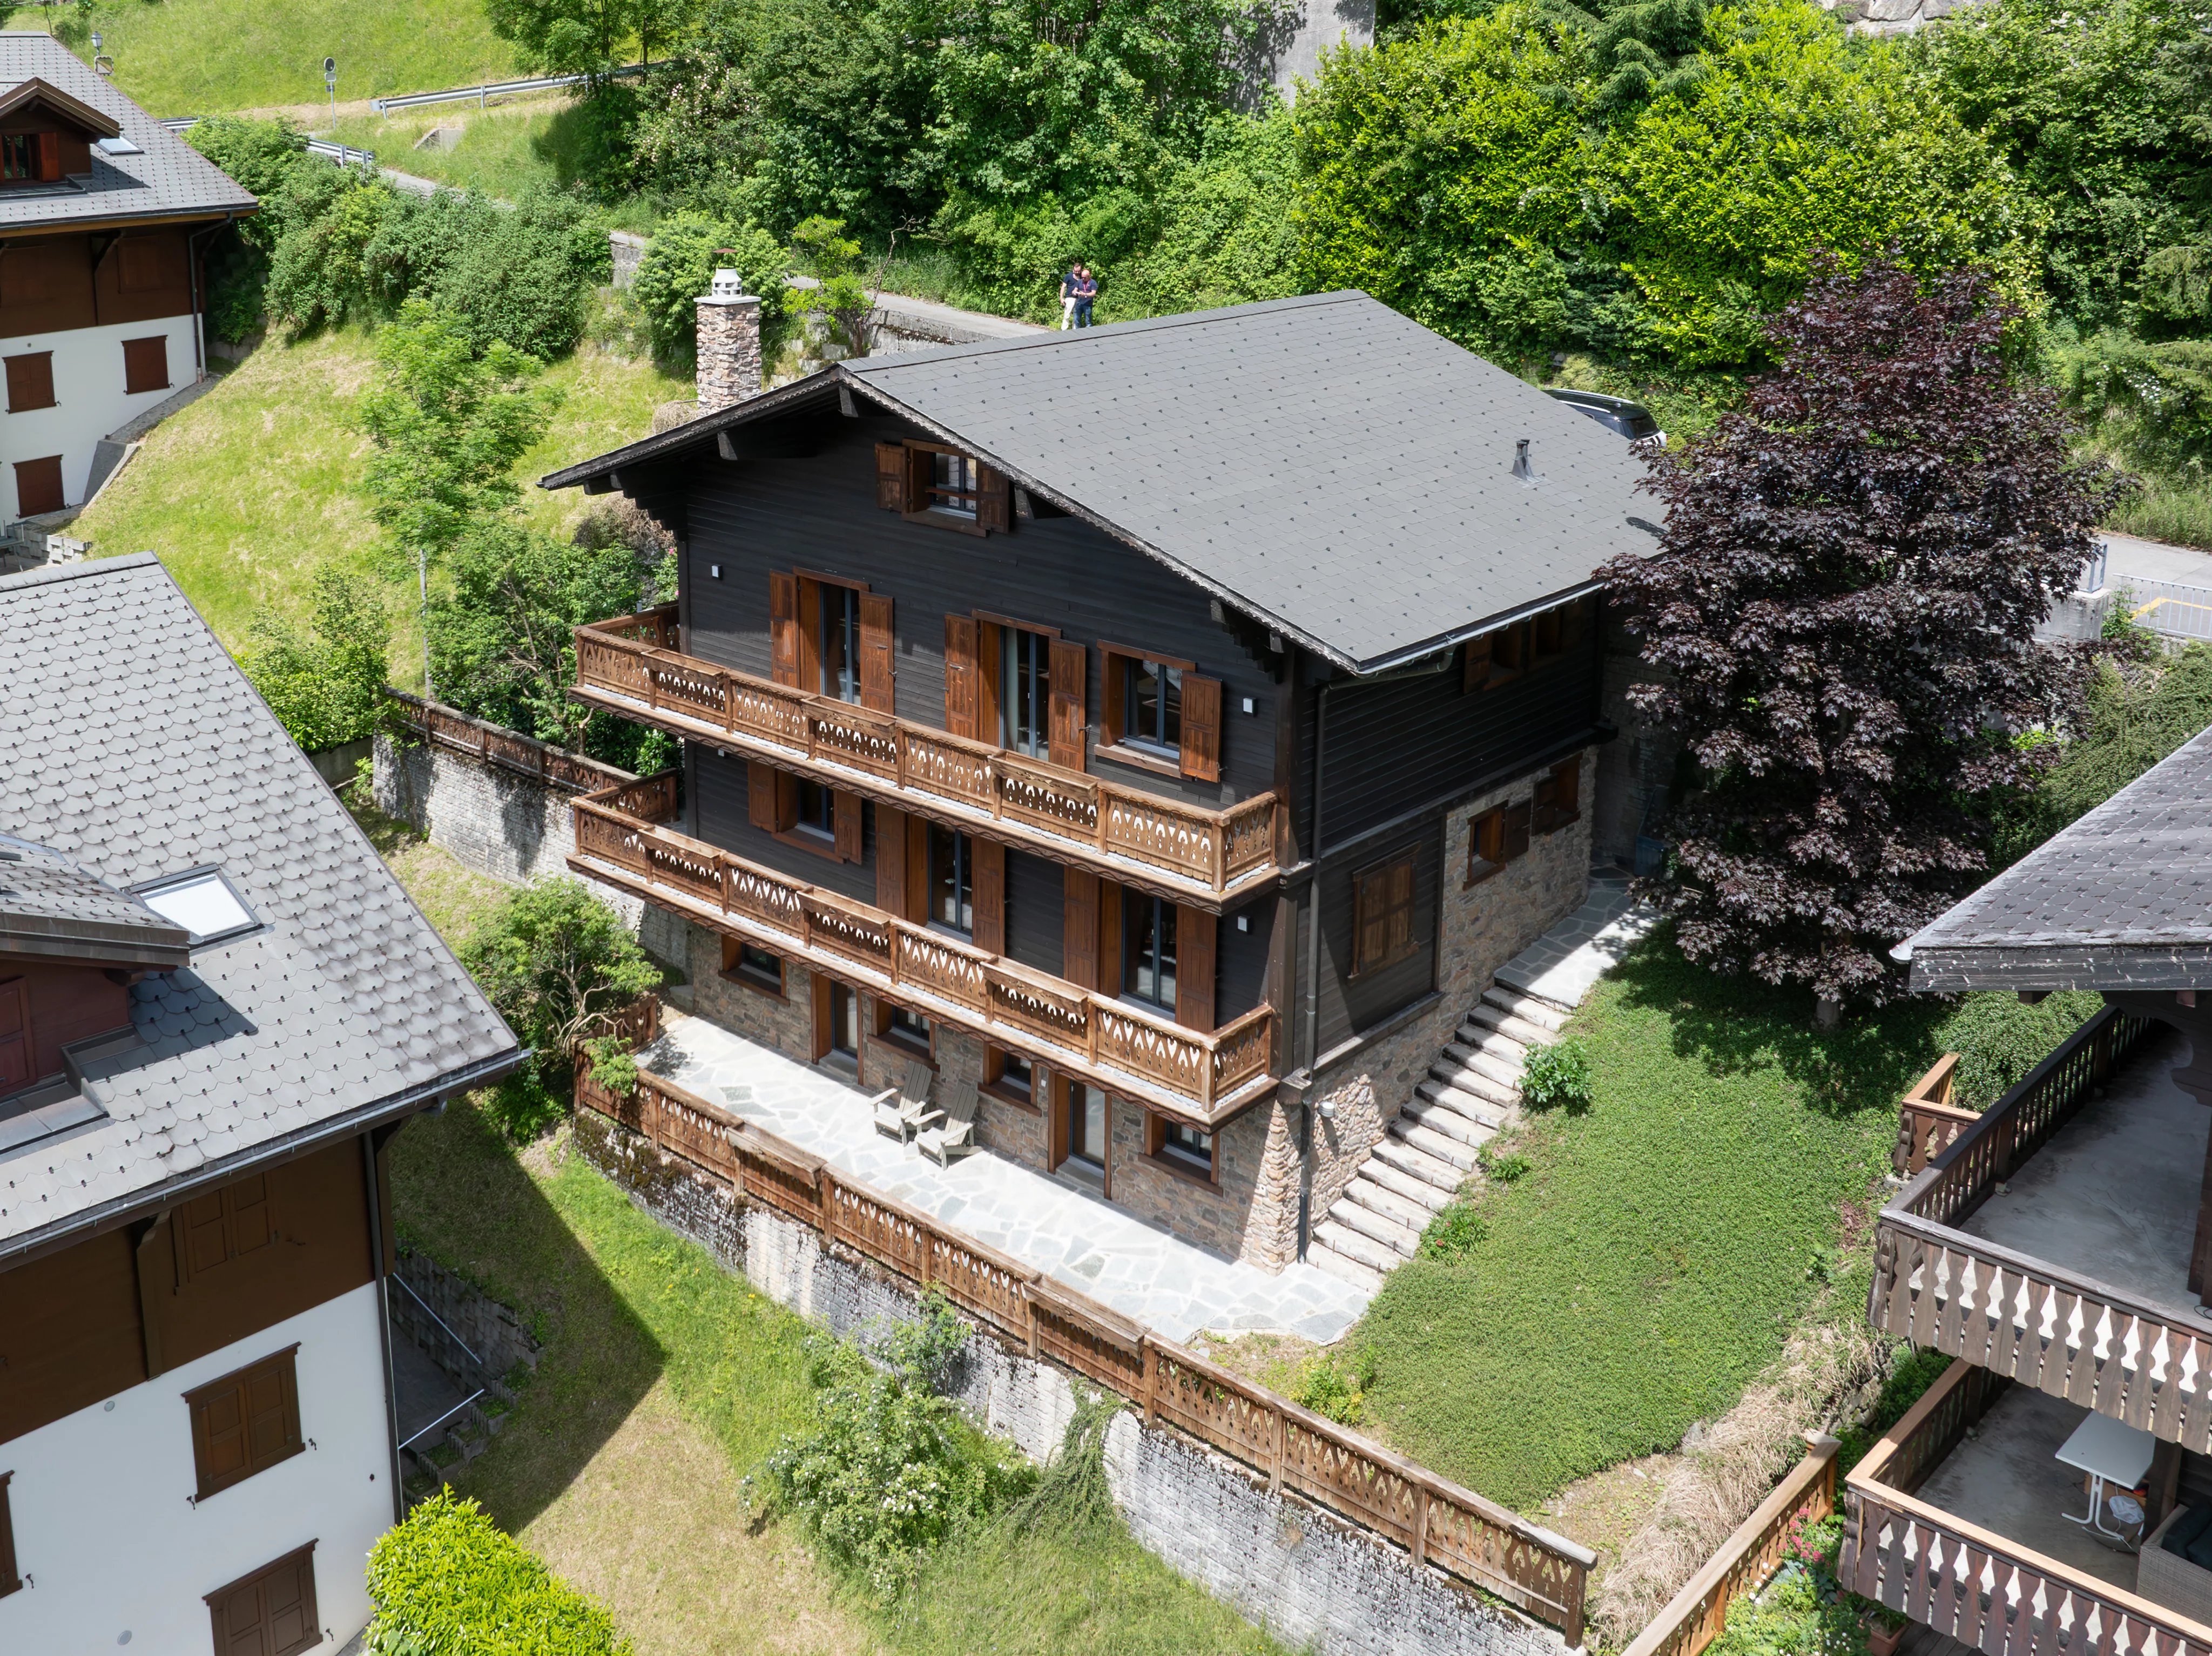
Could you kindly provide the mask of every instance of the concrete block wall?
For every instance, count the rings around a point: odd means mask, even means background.
[[[423,1253],[402,1252],[387,1301],[393,1325],[465,1388],[501,1380],[519,1367],[536,1369],[540,1346],[524,1327],[518,1313]]]
[[[1415,1568],[1407,1556],[1291,1494],[1268,1495],[1264,1479],[1243,1465],[1125,1410],[1109,1429],[1105,1457],[1115,1502],[1140,1544],[1292,1648],[1341,1656],[1554,1656],[1565,1645],[1558,1631],[1469,1592],[1432,1568]],[[917,1319],[920,1309],[910,1284],[878,1265],[827,1247],[817,1232],[772,1210],[747,1204],[715,1181],[602,1117],[580,1112],[574,1143],[591,1162],[626,1188],[642,1211],[705,1246],[726,1267],[795,1313],[843,1335]],[[1006,1346],[979,1328],[948,1379],[948,1390],[977,1422],[1041,1462],[1060,1447],[1077,1403],[1073,1376]]]

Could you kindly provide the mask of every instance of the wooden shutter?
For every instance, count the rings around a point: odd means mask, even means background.
[[[771,676],[776,684],[796,688],[801,684],[798,586],[795,577],[787,573],[770,573],[770,605]]]
[[[7,408],[9,412],[23,412],[55,406],[52,352],[35,352],[5,358]],[[23,255],[18,251],[10,256],[20,259]]]
[[[996,955],[1006,953],[1006,846],[998,843],[971,838],[973,923],[973,940],[976,947]]]
[[[59,455],[15,462],[18,516],[27,517],[61,510],[66,504],[63,484],[61,458]]]
[[[1087,674],[1087,652],[1083,646],[1054,638],[1050,644],[1049,662],[1048,758],[1052,763],[1077,771],[1085,767],[1085,697]]]
[[[1503,861],[1510,862],[1526,853],[1529,848],[1531,838],[1532,803],[1526,801],[1504,809],[1504,833]]]
[[[1206,911],[1179,906],[1176,924],[1176,1021],[1182,1026],[1203,1032],[1214,1028],[1218,917]]]
[[[833,818],[836,853],[839,861],[857,863],[864,859],[863,802],[858,794],[840,791],[833,793]]]
[[[978,740],[978,626],[971,616],[948,615],[945,621],[946,636],[945,667],[946,730],[952,735]]]
[[[1394,962],[1413,953],[1416,945],[1413,935],[1415,864],[1410,857],[1392,864],[1387,870],[1387,917],[1384,960]]]
[[[9,1487],[13,1475],[11,1471],[0,1474],[0,1598],[21,1589],[21,1585],[14,1543],[9,1502]]]
[[[189,1202],[181,1209],[179,1265],[179,1284],[230,1260],[271,1245],[276,1238],[267,1176],[255,1174]]]
[[[1356,974],[1374,968],[1383,961],[1387,941],[1389,868],[1385,867],[1364,871],[1354,878],[1354,932],[1353,969]]]
[[[126,395],[167,389],[171,384],[167,357],[167,339],[163,336],[123,341]]]
[[[1069,1083],[1057,1074],[1047,1077],[1043,1096],[1047,1102],[1048,1145],[1048,1170],[1056,1170],[1066,1159],[1069,1148],[1069,1119],[1073,1107]]]
[[[1578,821],[1579,761],[1565,761],[1538,781],[1534,800],[1534,825],[1537,831],[1549,834]]]
[[[906,863],[906,907],[902,917],[917,924],[927,924],[929,919],[928,840],[931,826],[927,820],[917,815],[908,815],[904,853]]]
[[[37,151],[37,169],[39,180],[55,183],[62,178],[60,136],[59,131],[46,130],[35,134]]]
[[[1185,672],[1182,678],[1181,770],[1184,775],[1205,780],[1218,780],[1220,773],[1220,737],[1222,689],[1221,682]]]
[[[300,1452],[301,1446],[295,1363],[296,1345],[187,1393],[199,1499],[206,1499]]]
[[[795,775],[778,770],[775,773],[775,831],[789,832],[797,827],[799,803],[799,779]]]
[[[1012,488],[1008,477],[989,467],[979,465],[977,469],[978,491],[976,501],[976,519],[978,526],[987,531],[1009,532],[1012,525]]]
[[[1121,743],[1127,737],[1127,687],[1130,658],[1102,649],[1102,718],[1099,737],[1102,743]]]
[[[313,1542],[307,1546],[207,1597],[204,1601],[211,1613],[216,1656],[296,1656],[322,1642],[313,1576]]]
[[[879,803],[875,806],[877,853],[877,907],[889,915],[902,919],[908,917],[906,883],[906,847],[908,814]]]
[[[1123,930],[1125,889],[1112,881],[1100,880],[1097,909],[1096,992],[1111,998],[1121,995],[1124,986]]]
[[[1486,634],[1469,640],[1466,643],[1463,660],[1462,694],[1478,692],[1488,688],[1492,667],[1492,638]]]
[[[1071,866],[1064,869],[1063,947],[1063,978],[1085,990],[1097,988],[1100,901],[1100,881],[1095,874]]]
[[[12,1091],[27,1084],[34,1077],[28,1007],[27,979],[19,977],[0,982],[0,1092]]]
[[[864,707],[887,714],[895,713],[893,603],[889,595],[864,591],[859,594],[860,659],[860,703]]]
[[[926,511],[933,503],[931,489],[933,480],[934,457],[932,451],[909,446],[906,451],[904,509],[908,512]]]
[[[818,970],[811,974],[811,1057],[817,1062],[829,1055],[835,1045],[834,981]]]
[[[777,819],[777,771],[764,763],[748,761],[746,765],[748,821],[752,826],[771,833],[778,831],[781,825]]]
[[[875,445],[877,476],[876,505],[882,509],[902,512],[908,509],[907,494],[907,450],[903,443],[879,442]]]

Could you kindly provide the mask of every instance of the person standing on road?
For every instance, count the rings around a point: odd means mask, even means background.
[[[1073,319],[1078,302],[1076,290],[1080,280],[1083,268],[1079,260],[1073,262],[1061,279],[1060,289],[1062,308],[1060,327],[1060,331],[1067,331],[1074,325]]]
[[[1079,264],[1077,268],[1079,278],[1074,290],[1073,324],[1077,329],[1087,329],[1093,325],[1093,308],[1099,287],[1095,276],[1086,265]]]

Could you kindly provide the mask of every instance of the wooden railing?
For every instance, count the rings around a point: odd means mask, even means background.
[[[386,687],[384,693],[406,724],[432,743],[553,786],[580,792],[596,792],[631,779],[628,772],[472,717],[453,708]]]
[[[1595,1554],[1192,1352],[1158,1338],[1126,1318],[893,1198],[856,1183],[831,1165],[668,1081],[644,1073],[630,1095],[615,1096],[580,1072],[575,1098],[744,1195],[817,1229],[826,1238],[945,1296],[972,1317],[1027,1350],[1115,1392],[1141,1409],[1146,1424],[1168,1426],[1240,1461],[1267,1478],[1270,1492],[1291,1490],[1431,1565],[1560,1628],[1570,1648],[1582,1643],[1585,1588]]]
[[[1998,1656],[2212,1656],[2212,1630],[2173,1611],[2069,1568],[1916,1498],[1920,1484],[1984,1414],[2004,1383],[1980,1369],[1957,1362],[1848,1476],[1840,1574],[1844,1586],[1966,1646]]]
[[[1955,1227],[2075,1114],[2145,1034],[2149,1021],[2109,1008],[2087,1023],[1993,1107],[1967,1125],[1887,1206],[1878,1222],[1869,1318],[1873,1325],[2203,1453],[2212,1451],[2212,1336],[2185,1307],[2156,1306],[2087,1276],[1966,1234]],[[2189,1239],[2176,1237],[2177,1259]]]
[[[1808,1452],[1759,1506],[1632,1641],[1623,1656],[1696,1656],[1723,1632],[1729,1607],[1735,1598],[1757,1591],[1782,1562],[1799,1528],[1829,1516],[1836,1508],[1836,1459],[1840,1444],[1834,1437],[1808,1434]]]
[[[1216,895],[1274,863],[1278,811],[1273,793],[1261,794],[1223,811],[1190,805],[1031,759],[904,719],[779,684],[676,652],[673,606],[576,629],[578,688],[622,698],[644,710],[702,724],[737,741],[763,744],[765,758],[836,767],[830,779],[877,793],[892,804],[915,795],[978,814],[1014,831],[1107,857],[1121,858],[1193,882]]]
[[[921,1010],[1120,1091],[1133,1079],[1145,1084],[1144,1101],[1206,1123],[1247,1089],[1267,1081],[1273,1042],[1273,1009],[1264,1003],[1213,1032],[1191,1029],[775,871],[658,825],[676,810],[675,777],[672,772],[573,801],[577,871],[619,884],[609,869],[623,870],[637,894],[665,905],[672,895],[717,924],[775,947],[797,946],[836,961],[836,969],[899,992]]]
[[[1978,1119],[1977,1113],[1952,1105],[1959,1053],[1945,1054],[1901,1099],[1899,1138],[1893,1150],[1893,1170],[1899,1178],[1911,1178],[1953,1143],[1962,1131]]]

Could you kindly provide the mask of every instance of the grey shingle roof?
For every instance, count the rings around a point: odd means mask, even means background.
[[[254,197],[51,37],[42,33],[0,31],[0,93],[34,76],[112,118],[142,155],[111,155],[94,146],[89,180],[0,191],[0,234],[48,226],[92,225],[106,220],[208,216],[254,209]]]
[[[2212,986],[2212,731],[2199,736],[1911,938],[1911,986],[1918,990],[2022,989],[2173,990]]]
[[[84,1090],[103,1112],[98,1123],[0,1156],[0,1253],[275,1150],[342,1134],[514,1062],[517,1042],[155,558],[143,555],[0,577],[0,677],[9,685],[9,739],[0,746],[0,831],[53,847],[116,888],[208,864],[222,867],[266,928],[199,951],[187,968],[149,977],[133,989],[132,1022],[144,1045],[88,1070]]]
[[[0,953],[171,967],[189,963],[188,933],[157,914],[133,895],[116,889],[53,849],[0,834]]]
[[[817,379],[848,383],[987,458],[1023,484],[1074,509],[1340,664],[1367,670],[1422,652],[1580,585],[1614,554],[1653,549],[1657,505],[1634,492],[1644,468],[1620,438],[1509,373],[1358,292],[1342,292],[1061,333],[866,359],[827,369]],[[548,476],[556,488],[686,447],[812,393],[807,382]],[[1528,440],[1534,482],[1513,476],[1516,440]]]

